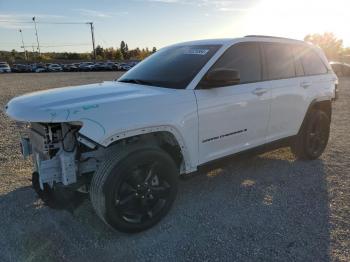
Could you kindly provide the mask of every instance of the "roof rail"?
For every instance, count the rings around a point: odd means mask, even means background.
[[[244,37],[259,37],[266,38],[279,39],[292,40],[296,41],[300,41],[302,40],[298,40],[284,37],[271,36],[265,35],[247,35]]]

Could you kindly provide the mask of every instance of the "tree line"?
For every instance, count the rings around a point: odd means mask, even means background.
[[[323,49],[327,57],[331,61],[343,61],[350,60],[350,47],[344,47],[343,40],[339,39],[332,33],[325,33],[323,34],[309,34],[304,39],[305,41],[313,43]],[[97,60],[142,60],[158,50],[154,46],[151,50],[148,48],[141,48],[129,49],[128,45],[125,41],[121,41],[120,45],[114,49],[114,47],[104,48],[99,45],[95,48]],[[86,60],[92,60],[94,56],[92,52],[85,53],[69,52],[47,52],[43,53],[39,56],[37,52],[27,52],[28,60],[31,61],[43,61],[41,62],[60,60],[77,60],[81,61]],[[5,61],[13,63],[24,60],[24,52],[19,52],[13,49],[12,51],[0,51],[0,61]]]
[[[107,60],[105,59],[112,60],[142,60],[158,50],[154,46],[151,51],[147,48],[139,49],[141,48],[129,49],[127,43],[121,40],[120,47],[116,49],[112,47],[108,48],[104,48],[99,45],[95,48],[96,54],[96,59],[99,60]]]
[[[343,61],[345,58],[350,56],[350,47],[345,47],[342,39],[338,39],[333,33],[327,32],[323,34],[311,34],[307,35],[304,39],[306,42],[310,42],[315,45],[319,46],[323,50],[329,61]]]
[[[96,60],[142,60],[158,50],[154,47],[151,49],[147,48],[141,48],[129,49],[128,45],[125,41],[121,41],[120,46],[115,48],[113,47],[104,48],[98,44],[95,49],[96,55]],[[93,52],[80,53],[76,52],[42,52],[39,56],[38,52],[31,52],[27,49],[27,60],[29,61],[48,62],[58,60],[75,60],[79,61],[86,60],[93,60],[94,56]],[[25,59],[25,55],[23,51],[17,51],[14,49],[11,51],[0,51],[0,61],[6,61],[12,63],[18,62],[19,61],[23,62]]]

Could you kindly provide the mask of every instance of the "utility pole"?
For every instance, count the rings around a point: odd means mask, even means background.
[[[19,29],[20,34],[21,36],[22,46],[21,46],[24,50],[24,59],[27,60],[27,53],[24,43],[22,29]]]
[[[90,25],[92,40],[93,49],[93,53],[94,61],[96,61],[96,53],[95,44],[94,29],[93,22],[87,22],[89,23],[86,23]]]
[[[34,23],[35,27],[36,36],[37,44],[37,49],[40,57],[41,52],[40,51],[40,47],[38,35],[36,21],[34,16],[32,19]]]

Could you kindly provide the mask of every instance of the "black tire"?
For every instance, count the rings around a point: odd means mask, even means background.
[[[115,151],[115,153],[110,155],[100,166],[94,175],[91,182],[90,193],[91,202],[97,214],[106,224],[119,231],[131,233],[145,230],[151,227],[160,221],[169,211],[175,199],[177,193],[179,172],[173,160],[167,153],[160,149],[155,147],[150,147],[127,152]]]
[[[39,198],[41,198],[45,205],[51,208],[56,209],[63,209],[67,210],[72,211],[82,204],[86,198],[86,194],[82,193],[62,187],[55,186],[52,188],[46,183],[43,185],[44,189],[40,188],[39,178],[39,174],[35,171],[32,175],[32,186]]]
[[[314,160],[320,157],[324,151],[327,145],[329,139],[330,129],[330,120],[327,114],[320,110],[312,110],[308,115],[299,133],[291,147],[291,149],[296,158],[303,160]]]

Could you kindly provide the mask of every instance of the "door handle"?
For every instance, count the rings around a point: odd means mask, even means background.
[[[303,82],[299,85],[302,87],[306,89],[307,88],[311,86],[313,84],[310,82]]]
[[[267,91],[267,89],[263,88],[256,88],[256,89],[252,91],[252,93],[258,96],[260,96],[266,93]]]

